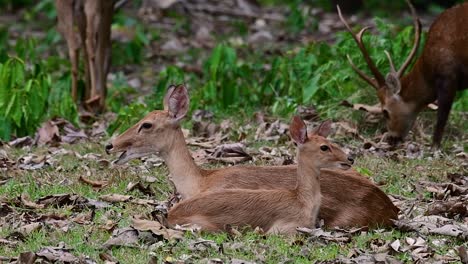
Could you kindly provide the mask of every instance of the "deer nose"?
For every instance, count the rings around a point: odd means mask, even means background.
[[[352,164],[354,163],[354,158],[352,157],[348,157],[348,161]]]
[[[110,154],[110,150],[112,150],[113,146],[112,144],[108,144],[105,146],[105,150],[107,154]]]

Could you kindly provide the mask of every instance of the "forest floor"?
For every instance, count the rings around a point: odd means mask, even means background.
[[[368,230],[364,228],[342,229],[319,229],[289,237],[277,235],[265,235],[259,230],[233,230],[229,233],[211,234],[188,228],[181,230],[166,229],[158,221],[175,199],[174,190],[168,181],[168,170],[160,159],[153,156],[121,166],[112,165],[111,160],[115,158],[105,154],[104,146],[108,139],[95,128],[95,137],[92,131],[73,131],[50,140],[47,145],[33,146],[31,139],[23,139],[4,144],[1,151],[2,178],[0,188],[0,238],[0,254],[2,261],[38,257],[54,261],[72,261],[85,260],[89,263],[104,261],[127,263],[193,262],[220,263],[278,262],[307,263],[312,260],[329,263],[371,263],[382,260],[388,263],[422,261],[457,262],[466,257],[466,245],[468,237],[468,216],[466,207],[468,200],[468,156],[455,143],[444,153],[433,154],[428,145],[417,141],[410,141],[395,150],[390,150],[375,139],[360,135],[348,127],[345,121],[334,123],[334,132],[330,137],[344,147],[346,151],[356,156],[355,170],[378,184],[401,210],[397,227]],[[221,126],[205,120],[204,125],[186,129],[188,143],[197,163],[206,168],[229,166],[233,164],[254,165],[279,165],[294,161],[294,146],[289,140],[285,121],[270,119],[259,124],[257,120],[225,120]],[[62,141],[75,141],[71,145]],[[42,138],[47,134],[42,130]]]
[[[163,161],[153,155],[122,166],[111,164],[115,157],[105,154],[104,147],[112,137],[106,130],[116,115],[111,113],[89,120],[89,116],[82,115],[81,129],[59,118],[45,123],[35,136],[16,139],[0,144],[0,262],[32,263],[36,259],[54,262],[109,263],[308,263],[414,263],[468,263],[468,147],[466,112],[453,112],[450,118],[442,151],[432,151],[430,145],[431,135],[436,113],[429,110],[420,115],[418,124],[405,143],[394,149],[381,142],[381,118],[357,111],[358,119],[334,118],[333,132],[330,138],[356,157],[354,168],[379,186],[400,209],[399,220],[393,228],[314,229],[291,237],[263,234],[261,230],[233,230],[228,233],[208,234],[189,227],[176,230],[166,228],[158,222],[178,197],[168,179],[168,171]],[[301,16],[287,16],[284,7],[264,7],[260,18],[255,7],[245,1],[186,1],[180,4],[171,3],[167,8],[148,6],[141,8],[126,8],[116,15],[113,30],[114,50],[114,61],[109,80],[112,85],[123,75],[123,82],[134,89],[131,94],[123,90],[122,105],[139,100],[142,94],[150,94],[157,78],[156,74],[169,65],[176,65],[196,75],[202,72],[203,62],[220,39],[232,46],[247,47],[239,52],[240,57],[256,57],[253,51],[261,50],[263,56],[286,53],[291,49],[317,41],[334,42],[337,30],[344,30],[336,14],[324,12],[320,9],[308,10],[313,16],[297,29]],[[289,120],[258,109],[257,113],[238,109],[233,117],[232,110],[221,113],[197,110],[183,124],[187,142],[197,163],[206,169],[237,165],[278,165],[294,162],[294,146],[289,139],[287,128]],[[53,27],[54,21],[45,19],[45,25],[32,23],[34,16],[27,8],[14,15],[0,17],[1,22],[9,25],[10,36],[33,36],[51,43],[49,47],[39,47],[44,56],[56,55],[66,59],[66,51]],[[307,105],[300,113],[311,127],[319,124],[315,108]],[[352,23],[367,25],[374,23],[371,17],[349,15]],[[434,15],[424,14],[421,19],[426,29]],[[406,12],[399,23],[412,24]],[[353,111],[342,106],[339,111]],[[137,38],[143,32],[147,37]]]

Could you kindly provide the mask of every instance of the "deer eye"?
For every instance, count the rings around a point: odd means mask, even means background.
[[[385,119],[389,119],[389,112],[388,111],[384,109],[383,112],[384,117]]]
[[[323,145],[319,148],[323,151],[327,151],[331,149],[327,146],[327,145]]]
[[[152,124],[150,123],[143,123],[142,126],[142,128],[146,129],[150,129],[152,126]]]

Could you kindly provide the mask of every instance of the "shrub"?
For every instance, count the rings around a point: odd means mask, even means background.
[[[50,75],[43,72],[40,65],[28,65],[22,60],[17,57],[12,57],[3,64],[0,64],[0,139],[9,140],[11,135],[18,136],[24,136],[33,134],[41,123],[47,117],[58,116],[62,116],[76,122],[77,120],[77,113],[73,102],[71,101],[69,93],[59,83],[53,88]]]

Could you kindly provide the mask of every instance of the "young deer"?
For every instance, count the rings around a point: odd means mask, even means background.
[[[441,142],[444,130],[456,92],[468,88],[468,3],[459,4],[445,11],[438,16],[430,28],[422,54],[417,60],[412,70],[403,77],[405,71],[415,56],[420,42],[421,28],[420,22],[413,7],[410,2],[406,0],[409,6],[414,19],[415,37],[413,47],[409,55],[397,72],[395,68],[389,53],[385,51],[392,71],[385,77],[377,68],[364,45],[362,38],[368,27],[363,28],[358,34],[354,34],[351,28],[343,17],[338,6],[338,13],[341,20],[347,29],[351,33],[375,79],[371,78],[358,68],[348,56],[349,63],[361,78],[376,89],[377,93],[387,125],[388,132],[388,140],[393,144],[403,140],[411,128],[417,115],[427,104],[431,103],[437,99],[438,103],[437,123],[434,130],[433,147],[439,147]]]
[[[164,99],[164,111],[157,110],[150,113],[135,125],[113,140],[112,144],[106,145],[106,151],[114,153],[122,152],[117,163],[122,164],[132,159],[152,154],[157,154],[163,158],[170,171],[172,181],[184,200],[204,191],[213,190],[238,188],[243,189],[293,189],[296,183],[297,175],[297,166],[236,166],[212,170],[205,170],[198,167],[193,160],[185,142],[179,123],[188,111],[189,99],[187,91],[183,85],[170,87]],[[327,170],[322,172],[320,179],[322,191],[322,204],[319,214],[319,218],[323,219],[326,226],[332,227],[363,226],[392,225],[392,219],[397,219],[398,210],[384,193],[370,181],[353,170]],[[328,133],[330,129],[330,123],[326,122],[321,127],[322,134]]]
[[[212,231],[219,231],[225,229],[226,225],[239,227],[243,226],[260,227],[268,233],[277,233],[292,234],[296,232],[296,228],[301,226],[313,227],[320,207],[321,199],[319,175],[322,168],[332,168],[349,169],[352,163],[347,155],[338,147],[330,142],[321,135],[320,127],[317,132],[308,138],[306,124],[297,116],[292,119],[290,127],[291,138],[297,143],[297,158],[298,162],[297,171],[297,181],[294,189],[258,190],[236,189],[212,191],[205,192],[177,204],[168,212],[168,224],[173,225],[190,223],[199,225],[203,230]]]

